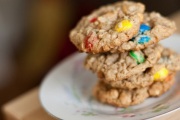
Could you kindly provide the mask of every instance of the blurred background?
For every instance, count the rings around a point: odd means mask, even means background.
[[[43,78],[50,69],[64,58],[77,50],[75,48],[70,42],[68,36],[70,30],[75,26],[77,22],[82,16],[87,14],[94,9],[104,4],[105,4],[117,1],[118,0],[89,0],[91,1],[83,0],[20,0],[0,0],[0,107],[5,103],[10,100],[11,100],[26,91],[35,87],[39,85]],[[162,1],[154,0],[136,0],[145,3],[147,7],[147,11],[160,11],[163,15],[168,16],[177,11],[180,10],[180,0],[166,0]],[[1,120],[1,114],[0,117]]]

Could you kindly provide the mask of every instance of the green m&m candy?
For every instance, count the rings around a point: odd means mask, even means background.
[[[130,51],[129,54],[131,57],[137,61],[137,64],[140,64],[144,62],[145,61],[145,57],[144,56],[141,52],[135,51]]]

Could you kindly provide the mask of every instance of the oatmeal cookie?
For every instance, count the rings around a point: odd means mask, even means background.
[[[179,70],[180,70],[180,55],[179,55],[171,50],[167,48],[164,48],[163,52],[161,53],[161,57],[159,61],[152,67],[147,69],[141,73],[134,75],[126,79],[122,80],[113,81],[109,81],[102,79],[100,79],[110,86],[114,88],[130,89],[146,87],[152,84],[154,80],[155,81],[163,81],[164,79],[165,78],[170,75],[170,76],[174,76],[175,73]]]
[[[162,54],[161,52],[161,57],[159,61],[158,60],[158,64],[164,64],[165,68],[166,68],[171,71],[175,72],[179,70],[180,70],[180,55],[174,51],[168,48],[164,48]]]
[[[101,7],[93,12],[89,15],[82,18],[75,28],[70,32],[70,37],[71,41],[80,51],[84,52],[95,53],[99,53],[111,51],[113,49],[121,45],[122,43],[131,39],[138,33],[140,26],[143,21],[143,15],[145,8],[146,7],[142,4],[137,2],[124,1],[120,1],[122,2],[119,2]]]
[[[149,97],[157,97],[161,95],[166,92],[166,91],[170,89],[170,88],[173,84],[174,83],[174,79],[172,78],[162,82],[155,82],[151,85],[147,87],[136,89],[134,89],[130,90],[110,87],[103,83],[104,82],[100,82],[94,87],[93,91],[94,97],[100,101],[100,102],[109,104],[114,106],[121,107],[126,107],[142,103],[143,101]]]
[[[139,73],[141,73],[147,69],[148,68],[152,67],[157,63],[161,56],[161,51],[162,53],[163,48],[161,45],[157,44],[157,45],[150,46],[145,49],[138,51],[133,51],[121,53],[115,53],[93,54],[89,54],[86,59],[85,62],[85,66],[86,68],[91,70],[96,73],[100,79],[103,79],[107,81],[112,81],[123,80],[128,78]]]
[[[131,90],[137,88],[141,88],[149,86],[152,84],[153,84],[154,81],[160,81],[160,82],[164,80],[165,79],[161,79],[155,80],[154,77],[153,73],[152,76],[150,73],[146,73],[146,74],[135,75],[127,79],[118,81],[113,81],[109,82],[105,80],[100,79],[99,81],[103,81],[108,86],[115,88],[118,88]],[[169,71],[169,74],[165,77],[174,76],[175,76],[175,73],[173,73]]]

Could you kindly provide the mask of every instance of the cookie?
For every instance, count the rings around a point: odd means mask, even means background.
[[[140,25],[143,21],[143,15],[145,8],[143,4],[135,2],[123,1],[101,7],[93,12],[89,15],[82,18],[75,28],[70,32],[70,39],[73,44],[79,49],[79,51],[91,53],[99,53],[111,51],[113,49],[121,45],[122,43],[131,39],[138,33],[140,26]]]
[[[166,91],[170,89],[170,88],[173,84],[174,83],[174,79],[172,78],[162,82],[155,82],[150,86],[142,88],[129,90],[126,89],[114,88],[108,86],[102,82],[100,82],[94,87],[93,94],[96,99],[103,103],[105,103],[118,107],[126,107],[142,103],[143,101],[149,97],[157,97],[161,95],[166,92]]]
[[[100,79],[103,79],[107,81],[112,81],[123,80],[128,78],[134,75],[141,73],[147,69],[148,68],[153,66],[157,63],[161,56],[161,51],[162,53],[163,48],[161,45],[157,44],[157,45],[150,46],[145,49],[138,51],[133,51],[121,53],[113,53],[95,54],[89,54],[86,59],[85,62],[85,66],[86,68],[91,70],[96,73]]]
[[[167,48],[164,48],[163,52],[161,53],[161,57],[159,61],[151,68],[146,69],[144,72],[134,75],[128,78],[123,80],[111,81],[110,82],[103,79],[100,79],[110,86],[114,88],[130,89],[146,87],[150,85],[155,81],[163,81],[164,79],[165,78],[170,75],[171,76],[175,76],[173,75],[177,72],[176,71],[180,70],[180,55],[179,55],[171,50]]]
[[[142,103],[145,99],[149,97],[148,90],[147,86],[146,88],[144,88],[133,90],[127,90],[123,89],[111,88],[107,86],[103,82],[99,82],[95,87],[93,91],[93,94],[96,99],[103,103],[106,103],[114,106],[121,107],[127,107],[133,105],[139,104]]]
[[[158,62],[158,64],[163,64],[166,66],[164,67],[168,69],[168,70],[176,72],[176,71],[180,70],[180,55],[172,50],[167,48],[164,48],[162,54],[161,52],[161,57]]]
[[[160,82],[164,80],[165,79],[162,79],[154,80],[154,75],[144,74],[140,74],[142,75],[136,75],[132,77],[128,78],[130,79],[122,80],[118,81],[108,82],[105,80],[99,80],[102,81],[107,84],[107,86],[113,87],[113,88],[128,89],[128,90],[137,89],[149,86],[152,84],[153,84],[154,81],[158,81],[156,82],[160,81]],[[171,72],[165,77],[169,76],[173,76],[176,74]]]
[[[121,52],[133,50],[138,50],[143,49],[150,45],[158,43],[159,41],[164,39],[168,37],[174,33],[176,29],[176,26],[174,22],[162,16],[158,13],[154,12],[150,13],[145,13],[144,16],[144,20],[140,27],[139,32],[134,38],[128,41],[123,42],[120,46],[113,48],[115,49],[111,51],[115,52],[119,51]]]

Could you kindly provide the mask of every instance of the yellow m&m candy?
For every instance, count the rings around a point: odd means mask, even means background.
[[[154,80],[156,81],[163,80],[164,79],[168,76],[169,72],[166,68],[162,68],[162,69],[158,71],[158,72],[154,74]]]
[[[128,30],[131,28],[132,28],[133,24],[128,20],[124,20],[116,24],[115,29],[117,32],[120,32]]]

